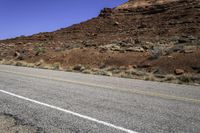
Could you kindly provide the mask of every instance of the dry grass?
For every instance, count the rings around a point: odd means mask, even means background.
[[[7,60],[3,59],[4,60],[0,60],[0,64],[9,65],[19,66],[28,67],[38,68],[54,70],[59,70],[71,72],[81,72],[87,74],[91,74],[109,76],[120,77],[124,78],[139,79],[151,81],[165,82],[172,83],[196,85],[199,85],[200,83],[200,77],[187,74],[182,75],[178,76],[170,74],[164,75],[158,75],[151,73],[149,73],[132,68],[126,67],[106,67],[101,69],[97,68],[92,68],[86,67],[85,66],[83,70],[82,68],[83,66],[79,67],[82,69],[79,70],[74,70],[75,67],[77,67],[77,66],[65,67],[63,68],[59,62],[57,62],[53,64],[48,64],[43,61],[45,60],[41,60],[35,63],[28,63],[24,61]]]

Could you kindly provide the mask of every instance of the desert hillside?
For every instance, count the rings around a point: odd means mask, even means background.
[[[4,40],[0,40],[0,59],[2,64],[23,65],[34,67],[79,71],[86,73],[120,76],[121,77],[136,78],[150,80],[200,83],[200,0],[129,0],[128,2],[113,9],[108,8],[104,8],[96,18],[65,28],[63,28],[53,32],[36,34],[28,37],[23,36],[12,39]]]

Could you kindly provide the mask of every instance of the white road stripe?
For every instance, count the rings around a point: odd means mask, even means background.
[[[129,129],[124,128],[119,126],[116,126],[107,122],[106,122],[99,120],[96,119],[88,116],[82,115],[78,113],[58,107],[44,103],[31,99],[25,97],[9,92],[2,90],[0,90],[0,92],[5,93],[3,94],[7,94],[14,97],[28,101],[34,103],[44,106],[60,111],[76,116],[81,118],[86,119],[90,121],[91,121],[107,126],[121,131],[129,133],[138,133]]]

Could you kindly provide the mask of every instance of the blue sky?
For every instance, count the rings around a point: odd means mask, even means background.
[[[115,7],[129,0],[0,0],[0,39],[10,38],[22,35],[29,35],[34,34],[40,32],[47,32],[52,31],[69,26],[73,24],[79,23],[94,17],[98,15],[101,9],[105,7]]]

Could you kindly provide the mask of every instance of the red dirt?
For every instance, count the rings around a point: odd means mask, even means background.
[[[0,53],[1,51],[0,59],[13,59],[18,60],[15,56],[16,51],[22,55],[24,60],[28,62],[36,62],[41,59],[45,60],[48,63],[60,62],[64,66],[73,66],[78,64],[82,64],[91,67],[100,67],[100,65],[104,64],[108,66],[123,66],[136,65],[141,67],[142,65],[149,64],[148,69],[159,68],[161,73],[173,73],[175,68],[180,68],[189,73],[197,73],[192,67],[200,67],[200,51],[198,46],[200,46],[200,0],[130,0],[130,1],[120,6],[113,9],[106,8],[102,10],[99,16],[88,21],[65,28],[53,32],[36,34],[36,35],[5,40],[0,41]],[[168,55],[160,55],[159,59],[149,60],[150,55],[150,51],[159,46],[158,44],[163,44],[162,47],[169,44],[171,47],[179,45],[190,45],[198,47],[192,50],[192,53],[185,53],[178,51],[174,51]],[[145,52],[133,52],[113,51],[107,50],[102,52],[100,46],[110,44],[122,44],[120,43],[131,44],[131,47],[145,47]],[[172,58],[167,57],[172,55]],[[39,50],[39,56],[37,53]]]

